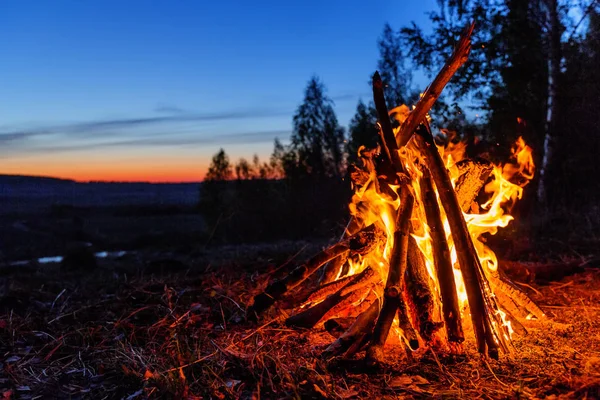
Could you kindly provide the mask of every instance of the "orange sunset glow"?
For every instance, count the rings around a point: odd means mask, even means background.
[[[159,160],[118,160],[69,159],[58,162],[54,159],[28,160],[29,159],[7,160],[3,162],[1,173],[11,175],[47,176],[65,179],[71,179],[82,182],[93,181],[101,181],[169,183],[184,182],[198,182],[204,178],[207,168],[207,160],[203,160],[173,157],[168,159],[163,158]]]

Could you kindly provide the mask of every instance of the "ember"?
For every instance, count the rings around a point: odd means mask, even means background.
[[[349,356],[366,349],[366,360],[372,364],[382,361],[382,349],[386,342],[402,343],[408,353],[426,345],[452,353],[461,353],[466,333],[475,335],[478,351],[497,359],[499,352],[510,353],[512,334],[525,331],[520,320],[545,317],[542,310],[498,272],[498,261],[493,251],[485,245],[484,235],[493,235],[512,220],[510,209],[523,195],[523,188],[533,177],[535,168],[530,147],[520,137],[513,146],[511,159],[503,165],[495,165],[484,159],[465,159],[465,143],[437,143],[429,126],[427,113],[453,74],[465,62],[470,49],[471,26],[465,30],[452,56],[412,110],[403,105],[387,112],[382,82],[377,72],[373,78],[374,99],[379,117],[381,149],[359,148],[359,164],[350,169],[355,191],[350,206],[351,219],[341,240],[294,270],[287,276],[272,283],[254,299],[251,314],[259,314],[285,296],[291,297],[295,305],[293,313],[285,322],[290,326],[309,328],[322,324],[343,333],[325,350],[325,354]],[[320,269],[320,281],[308,279]],[[394,129],[390,117],[398,124]]]

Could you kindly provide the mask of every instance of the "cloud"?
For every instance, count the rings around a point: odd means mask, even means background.
[[[156,107],[155,106],[154,112],[158,113],[171,114],[183,114],[188,113],[188,111],[182,108],[176,106],[160,104]]]
[[[183,123],[198,123],[224,121],[228,122],[252,118],[264,118],[291,115],[292,111],[273,109],[249,109],[225,112],[205,113],[184,113],[176,115],[149,117],[130,118],[97,120],[70,124],[45,126],[19,130],[0,131],[0,143],[7,144],[37,136],[43,136],[59,134],[74,138],[96,137],[100,134],[107,136],[135,136],[146,135],[142,132],[124,132],[133,129],[143,129],[161,125],[173,125]]]
[[[195,146],[211,144],[224,145],[241,145],[261,143],[272,143],[276,137],[281,137],[285,138],[290,136],[291,130],[268,130],[262,131],[241,132],[221,135],[205,136],[188,133],[184,135],[174,135],[170,133],[161,132],[155,132],[148,137],[143,137],[128,139],[115,139],[101,142],[91,141],[75,144],[30,146],[26,149],[22,149],[21,153],[25,152],[30,153],[58,153],[76,151],[83,151],[114,148],[133,148]]]
[[[370,94],[365,92],[363,93],[349,93],[341,94],[334,96],[330,98],[335,102],[343,102],[357,100],[358,98],[370,96]]]

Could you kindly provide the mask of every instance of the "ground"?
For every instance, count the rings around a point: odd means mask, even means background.
[[[410,360],[396,347],[387,347],[385,363],[378,369],[367,369],[362,362],[362,353],[352,360],[322,359],[321,352],[333,339],[327,332],[294,330],[267,316],[257,323],[245,322],[245,311],[253,295],[265,285],[270,273],[281,274],[318,249],[323,243],[299,243],[295,242],[266,246],[224,247],[211,250],[199,250],[187,255],[145,251],[114,260],[102,260],[96,268],[66,270],[58,265],[36,265],[1,269],[0,292],[0,387],[3,398],[252,398],[557,398],[572,399],[600,397],[600,270],[594,267],[543,285],[532,282],[522,288],[548,313],[551,321],[527,323],[529,335],[515,338],[513,352],[497,361],[483,359],[474,352],[474,343],[466,343],[467,354],[463,357],[452,357],[422,349],[413,354]]]

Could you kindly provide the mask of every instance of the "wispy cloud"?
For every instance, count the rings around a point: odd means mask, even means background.
[[[251,109],[227,112],[205,113],[182,113],[175,115],[114,119],[108,119],[59,125],[40,126],[14,130],[0,131],[0,144],[7,145],[13,144],[18,141],[30,138],[51,135],[66,135],[64,140],[91,137],[97,137],[101,132],[103,136],[133,136],[146,135],[140,130],[160,126],[166,127],[182,123],[196,123],[226,121],[234,121],[252,118],[264,118],[289,115],[291,116],[291,112],[287,110],[267,109]]]
[[[189,112],[189,111],[182,108],[176,106],[163,104],[159,104],[156,108],[155,106],[154,112],[158,113],[171,114],[184,114]]]
[[[161,133],[157,132],[153,133],[151,137],[143,137],[131,139],[118,139],[99,141],[86,141],[82,143],[74,144],[59,144],[30,146],[23,150],[28,153],[56,153],[84,151],[117,148],[182,147],[199,146],[212,144],[223,145],[243,145],[261,143],[272,143],[276,137],[283,138],[290,137],[291,131],[287,130],[267,130],[263,131],[242,132],[223,135],[202,136],[198,135],[173,135],[169,133]]]

